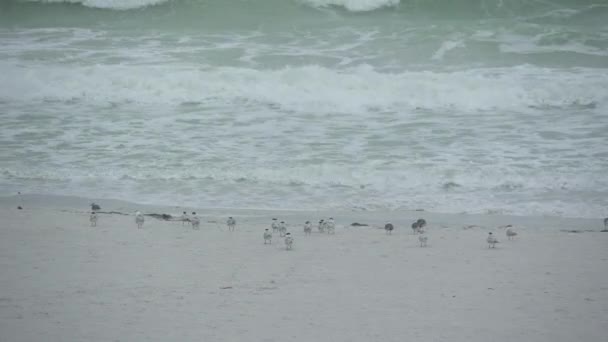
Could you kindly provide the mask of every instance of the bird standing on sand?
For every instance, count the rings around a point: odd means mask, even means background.
[[[279,233],[281,237],[282,237],[286,236],[287,230],[286,223],[283,221],[281,221],[279,225]]]
[[[263,235],[264,240],[264,244],[271,244],[272,236],[272,235],[268,228],[264,230],[265,231]]]
[[[96,212],[94,211],[92,211],[90,215],[90,223],[92,227],[96,227],[98,218]]]
[[[412,223],[411,227],[413,231],[414,234],[421,233],[422,233],[423,228],[426,226],[426,221],[423,219],[421,218],[419,219],[413,223]]]
[[[227,225],[229,229],[229,231],[235,231],[236,221],[233,217],[229,217],[227,221]]]
[[[393,227],[392,223],[387,223],[384,228],[387,235],[388,234],[392,234],[393,229],[394,231],[394,225]]]
[[[311,225],[310,221],[306,221],[304,225],[304,232],[306,235],[310,235],[312,231],[312,223]]]
[[[413,231],[413,235],[414,234],[418,233],[418,228],[419,230],[418,223],[419,222],[415,222],[413,223],[412,223],[411,227]]]
[[[184,211],[181,217],[182,225],[184,225],[189,221],[189,217],[186,211]]]
[[[141,229],[143,226],[145,219],[143,214],[139,211],[137,211],[135,215],[135,221],[137,225],[138,229]]]
[[[286,248],[287,250],[291,250],[293,246],[293,242],[294,242],[293,238],[290,233],[286,233],[285,236],[285,240]]]
[[[274,233],[278,232],[279,228],[279,224],[278,223],[277,218],[272,218],[271,229],[272,227],[273,233]]]
[[[420,247],[426,247],[427,245],[428,240],[428,236],[423,233],[425,232],[421,232],[419,236]]]
[[[489,248],[495,248],[495,245],[500,242],[494,237],[492,232],[489,232],[488,236],[486,240],[489,246]]]
[[[322,218],[319,222],[318,227],[319,232],[322,233],[325,231],[325,223],[323,219]]]
[[[327,231],[328,234],[335,234],[335,222],[333,218],[328,218],[330,219],[326,222],[325,223],[325,227]]]
[[[514,238],[517,234],[512,228],[507,228],[506,231],[506,235],[508,238],[508,240],[513,240]]]
[[[604,221],[604,229],[607,230],[608,230],[608,218],[605,218]]]
[[[197,215],[196,212],[192,212],[192,217],[191,215],[190,219],[192,226],[192,228],[198,230],[199,228],[200,223],[200,219]]]

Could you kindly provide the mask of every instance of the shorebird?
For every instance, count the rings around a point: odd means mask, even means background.
[[[277,218],[272,218],[271,229],[272,227],[273,233],[274,233],[278,232],[279,228],[279,224],[278,223]]]
[[[184,211],[181,217],[182,225],[184,225],[189,221],[189,217],[186,211]]]
[[[508,238],[508,240],[513,240],[514,238],[517,234],[512,228],[507,228],[506,231],[506,235]]]
[[[489,248],[495,248],[495,245],[500,242],[494,237],[492,232],[489,232],[488,236],[486,240],[489,246]]]
[[[325,223],[325,227],[327,231],[328,234],[335,234],[335,223],[333,218],[328,218],[330,219],[326,222]]]
[[[227,221],[227,226],[228,224],[229,231],[234,231],[235,229],[236,221],[233,217],[229,217]]]
[[[384,228],[387,235],[388,234],[392,234],[393,229],[394,231],[394,227],[391,223],[387,223]]]
[[[306,221],[304,225],[304,232],[306,235],[310,235],[312,231],[312,225],[310,221]]]
[[[414,234],[418,233],[418,228],[419,230],[418,223],[419,222],[415,222],[413,223],[412,223],[411,227],[413,231],[413,235]]]
[[[319,222],[318,227],[319,232],[322,233],[325,231],[325,223],[323,219],[322,218]]]
[[[604,224],[605,230],[608,230],[608,218],[605,218],[604,220]]]
[[[200,225],[200,219],[197,215],[196,212],[192,212],[192,216],[190,217],[190,221],[192,225],[192,228],[198,230]]]
[[[264,244],[271,244],[272,236],[272,235],[268,228],[264,230],[265,231],[263,235],[264,240]]]
[[[92,227],[95,227],[97,225],[97,221],[98,219],[97,215],[95,211],[92,211],[90,215],[90,223]]]
[[[287,231],[286,224],[284,221],[281,221],[279,225],[279,233],[281,237],[287,236],[286,235]]]
[[[137,225],[138,229],[141,229],[143,226],[145,219],[143,214],[139,211],[138,210],[135,214],[135,221]]]
[[[413,223],[412,223],[411,227],[413,231],[414,234],[421,233],[423,228],[426,226],[426,221],[423,219],[421,218],[419,219]]]
[[[424,232],[421,232],[421,234],[419,236],[420,247],[426,247],[427,245],[428,240],[428,236],[425,235]]]
[[[286,233],[285,238],[286,249],[289,250],[291,250],[293,246],[293,242],[294,242],[292,237],[290,233]]]
[[[427,224],[425,219],[420,218],[420,219],[417,220],[418,230],[419,231],[425,227],[426,227],[426,223]]]

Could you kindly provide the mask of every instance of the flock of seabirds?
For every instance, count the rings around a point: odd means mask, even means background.
[[[294,239],[290,232],[287,231],[287,224],[283,221],[279,222],[277,218],[273,218],[269,229],[267,227],[263,233],[263,238],[264,244],[272,244],[273,234],[278,233],[280,238],[283,238],[286,250],[292,250],[294,243]],[[418,235],[418,239],[421,247],[427,247],[428,239],[425,228],[427,224],[426,220],[421,218],[411,224],[412,232]],[[190,224],[193,229],[198,230],[200,226],[200,219],[194,211],[190,216],[184,211],[182,215],[178,220],[182,222],[182,225]],[[320,233],[335,234],[335,220],[331,217],[327,220],[321,219],[318,224],[317,228]],[[90,223],[92,227],[97,226],[98,217],[97,212],[100,208],[98,205],[93,203],[90,215]],[[493,233],[489,231],[486,241],[489,248],[495,248],[499,241]],[[135,214],[135,222],[139,230],[142,229],[145,221],[144,215],[139,210]],[[505,234],[509,240],[513,240],[517,235],[511,225],[506,225]],[[229,231],[235,231],[237,222],[233,217],[229,217],[226,222]],[[303,226],[304,235],[311,235],[312,231],[313,225],[310,221],[306,221]],[[386,223],[384,229],[386,234],[390,235],[394,229],[393,223]],[[604,221],[604,225],[608,230],[608,217]]]

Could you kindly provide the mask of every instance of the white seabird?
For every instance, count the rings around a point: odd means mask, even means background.
[[[514,238],[517,234],[512,228],[507,228],[506,232],[506,236],[507,236],[509,240],[513,240]]]
[[[423,233],[425,232],[421,232],[418,238],[420,243],[420,247],[425,247],[427,246],[428,236]]]
[[[271,244],[272,237],[272,233],[268,230],[270,229],[265,229],[265,231],[263,235],[264,240],[264,244]]]
[[[293,242],[294,242],[292,237],[290,233],[286,233],[285,238],[286,249],[289,250],[291,250],[293,246]]]
[[[139,211],[138,210],[135,214],[135,221],[137,225],[138,229],[141,229],[143,226],[145,219],[143,214]]]
[[[486,240],[489,246],[489,248],[495,248],[495,245],[500,242],[494,237],[492,232],[490,232]]]

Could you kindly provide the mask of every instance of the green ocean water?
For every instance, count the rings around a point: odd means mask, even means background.
[[[0,192],[10,194],[16,191],[118,198],[139,202],[209,206],[284,208],[426,209],[449,212],[493,212],[602,217],[608,204],[608,181],[604,175],[608,165],[608,2],[596,0],[429,1],[365,0],[123,0],[7,1],[0,2],[0,117]]]

